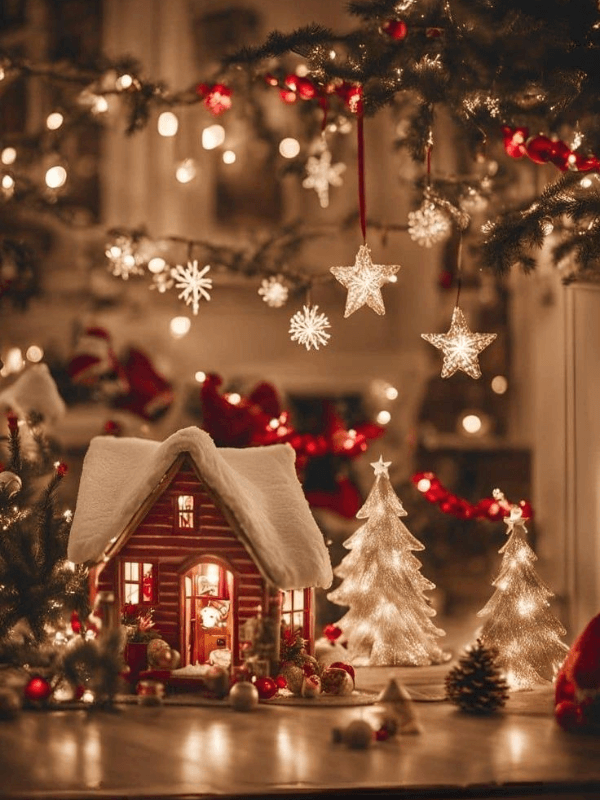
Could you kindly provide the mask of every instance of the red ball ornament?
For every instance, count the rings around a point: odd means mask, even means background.
[[[529,136],[529,130],[525,127],[520,127],[512,128],[507,125],[502,128],[505,150],[508,155],[514,158],[518,158],[522,157],[526,154],[525,143]]]
[[[28,682],[25,687],[24,692],[25,697],[30,701],[35,702],[41,702],[46,700],[52,695],[52,688],[49,682],[41,676],[33,676]]]
[[[555,140],[552,145],[549,161],[563,171],[567,170],[572,162],[573,155],[569,147],[563,142],[559,140]]]
[[[278,686],[273,678],[266,676],[255,678],[254,685],[258,692],[260,699],[269,699],[275,696],[278,691]]]
[[[282,101],[288,104],[294,104],[297,100],[297,93],[288,89],[281,89],[279,93]]]
[[[573,701],[565,700],[558,704],[555,708],[555,718],[559,725],[565,730],[572,731],[581,725],[581,713],[577,704]]]
[[[309,79],[305,78],[297,78],[297,88],[296,90],[301,99],[308,100],[314,98],[316,93],[316,88]]]
[[[286,677],[283,675],[279,675],[275,678],[275,682],[278,689],[282,689],[287,688],[288,684]]]
[[[56,466],[56,471],[58,475],[59,476],[63,478],[66,474],[68,470],[68,466],[65,463],[61,462]]]
[[[381,30],[387,34],[391,38],[396,41],[402,40],[406,37],[408,29],[406,23],[400,20],[387,20],[381,24]]]
[[[525,144],[525,150],[530,159],[536,163],[540,164],[549,163],[555,150],[556,143],[548,137],[543,135],[529,137]]]
[[[329,665],[330,667],[335,668],[339,668],[345,670],[352,678],[353,682],[355,682],[355,671],[353,666],[347,663],[341,662],[336,661]]]

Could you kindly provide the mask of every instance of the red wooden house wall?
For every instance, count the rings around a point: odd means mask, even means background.
[[[239,540],[206,486],[199,477],[190,459],[186,456],[167,488],[158,497],[116,555],[108,561],[98,576],[98,590],[113,590],[118,607],[123,606],[121,569],[124,561],[136,561],[156,564],[157,583],[153,602],[149,604],[154,610],[155,628],[172,647],[178,650],[182,649],[183,603],[180,578],[185,567],[207,556],[226,563],[234,575],[237,586],[230,613],[234,614],[232,650],[234,664],[240,661],[241,627],[246,620],[256,615],[258,607],[266,608],[266,584],[253,560]],[[195,519],[193,528],[182,529],[177,526],[177,498],[181,495],[194,495]]]

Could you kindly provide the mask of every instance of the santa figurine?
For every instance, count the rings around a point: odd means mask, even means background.
[[[600,733],[600,614],[597,614],[589,623],[573,644],[558,674],[555,689],[555,719],[564,730]]]

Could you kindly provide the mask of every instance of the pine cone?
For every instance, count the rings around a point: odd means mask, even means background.
[[[478,714],[492,714],[505,705],[508,695],[508,685],[496,664],[497,653],[495,649],[485,647],[479,639],[476,644],[469,649],[464,656],[459,659],[459,664],[450,670],[445,679],[446,690],[448,699],[462,710],[466,712]]]

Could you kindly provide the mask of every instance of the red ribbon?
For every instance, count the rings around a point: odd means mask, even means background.
[[[365,195],[364,172],[364,137],[363,114],[361,108],[357,113],[357,139],[358,161],[358,182],[359,204],[360,222],[363,238],[363,242],[366,243],[366,206]]]

